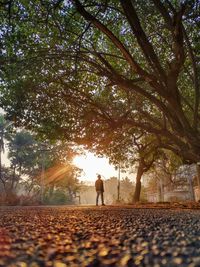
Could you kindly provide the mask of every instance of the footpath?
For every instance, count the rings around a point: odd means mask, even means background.
[[[79,206],[19,207],[0,207],[0,267],[38,267],[42,266],[46,267],[106,267],[111,266],[122,267],[126,266],[157,267],[163,266],[172,267],[196,267],[200,266],[200,215],[199,204],[191,203],[171,203],[141,204],[122,206]]]

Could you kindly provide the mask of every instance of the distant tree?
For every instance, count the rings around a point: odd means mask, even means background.
[[[117,189],[118,181],[116,177],[112,177],[110,178],[106,180],[105,179],[105,183],[104,187],[105,185],[106,198],[109,203],[113,203],[117,201]]]
[[[178,157],[174,154],[167,151],[165,151],[165,154],[163,151],[160,157],[155,163],[153,167],[154,168],[151,168],[147,174],[149,177],[148,185],[147,187],[150,192],[158,193],[159,198],[159,202],[164,200],[164,192],[168,192],[173,191],[178,188],[181,189],[185,189],[189,190],[189,175],[184,175],[184,171],[183,164],[180,158]]]
[[[15,187],[18,182],[20,177],[18,175],[14,175],[12,169],[8,167],[2,167],[2,174],[0,182],[1,185],[3,190],[2,189],[3,196],[4,194],[5,199],[11,201],[11,196],[17,195],[16,194],[16,189]]]
[[[11,164],[12,169],[13,168],[15,174],[16,170],[19,174],[19,175],[23,174],[27,174],[27,171],[35,167],[38,163],[38,158],[39,154],[33,134],[30,133],[26,131],[22,130],[22,131],[16,133],[11,139],[8,146],[9,150],[8,156],[9,160],[10,158]]]
[[[7,138],[8,140],[12,131],[12,122],[6,121],[3,114],[0,114],[0,181],[2,178],[2,153],[6,152],[5,151],[5,141]]]
[[[126,177],[122,179],[120,183],[120,193],[122,200],[126,203],[132,203],[133,197],[133,193],[135,189],[135,183],[134,183],[127,177]]]
[[[120,202],[129,203],[133,202],[132,201],[135,184],[127,177],[123,178],[122,178],[120,182]],[[105,180],[105,195],[107,200],[112,203],[116,203],[117,201],[117,194],[118,178],[114,177],[108,178],[110,179]]]
[[[78,189],[78,180],[81,170],[72,165],[72,160],[75,153],[70,145],[65,142],[59,142],[52,144],[46,140],[46,143],[36,139],[36,135],[25,130],[21,130],[13,134],[8,141],[8,150],[9,148],[8,156],[11,166],[8,172],[13,174],[9,176],[10,191],[16,192],[21,188],[25,195],[30,196],[39,196],[46,193],[52,195],[55,187],[57,191],[57,196],[59,199],[59,191],[61,195],[63,190],[68,193],[68,202],[72,202],[74,195]],[[50,176],[48,175],[52,172]]]
[[[62,201],[69,204],[75,203],[74,202],[76,198],[78,192],[79,193],[81,188],[81,184],[78,179],[81,173],[81,170],[69,162],[68,164],[58,164],[53,166],[45,171],[44,181],[45,189],[45,196],[46,202],[54,203],[55,197],[58,198],[60,193],[62,196]]]

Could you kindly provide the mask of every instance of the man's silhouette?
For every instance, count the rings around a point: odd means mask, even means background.
[[[99,196],[100,194],[101,198],[102,205],[106,205],[104,203],[104,198],[103,194],[104,192],[104,188],[103,181],[101,179],[101,175],[98,175],[97,178],[98,178],[95,183],[96,193],[97,191],[96,202],[96,206],[98,206],[98,202]]]

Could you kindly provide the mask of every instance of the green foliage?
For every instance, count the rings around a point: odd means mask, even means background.
[[[68,204],[72,204],[70,196],[65,192],[66,191],[62,189],[58,189],[56,190],[55,190],[51,196],[50,198],[48,194],[45,194],[44,199],[44,204],[57,205]]]
[[[52,1],[44,2],[19,0],[13,2],[9,13],[7,5],[1,7],[2,62],[1,105],[5,108],[8,118],[15,120],[16,124],[25,126],[38,132],[41,137],[47,136],[53,140],[65,140],[74,141],[85,145],[101,154],[110,154],[111,160],[115,162],[124,161],[136,152],[132,146],[132,138],[142,132],[145,136],[141,141],[147,144],[149,139],[156,140],[155,145],[172,151],[189,162],[195,162],[199,161],[200,150],[199,89],[198,77],[199,69],[195,63],[198,56],[198,26],[199,16],[198,12],[199,2],[190,1],[181,5],[176,1],[169,2],[157,1],[90,1],[87,6],[85,1]],[[151,162],[156,153],[148,153],[147,159]],[[140,155],[148,151],[140,151]]]
[[[36,150],[35,145],[34,137],[30,133],[25,131],[21,131],[16,133],[9,143],[9,151],[10,149],[8,156],[11,162],[11,165],[17,170],[21,173],[27,174],[26,173],[27,169],[30,169],[37,164],[37,159],[39,155],[38,151]]]

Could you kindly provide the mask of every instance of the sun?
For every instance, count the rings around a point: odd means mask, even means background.
[[[109,160],[106,158],[100,158],[96,156],[92,153],[88,152],[87,151],[84,155],[76,156],[73,160],[74,165],[83,170],[82,176],[80,178],[81,181],[94,182],[95,182],[97,175],[97,174],[101,174],[103,178],[104,179],[108,179],[113,176],[116,176],[117,174],[116,170],[115,170],[114,166],[113,166],[109,164]]]
[[[74,165],[75,165],[80,168],[82,168],[87,164],[87,160],[86,156],[82,155],[80,156],[75,156],[73,160]]]

